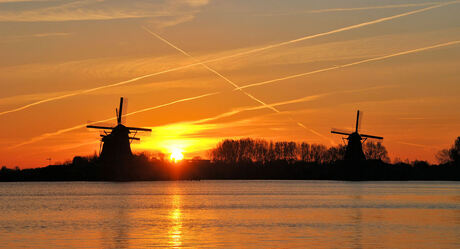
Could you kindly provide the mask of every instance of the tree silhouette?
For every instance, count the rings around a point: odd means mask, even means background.
[[[240,140],[227,139],[217,144],[217,146],[209,152],[210,160],[228,163],[244,163],[253,162],[268,163],[276,161],[284,161],[293,162],[299,160],[306,162],[316,163],[321,164],[333,162],[344,159],[345,147],[341,145],[337,147],[332,147],[328,148],[324,145],[303,143],[299,144],[291,141],[268,142],[264,140],[255,140],[250,138],[238,139]]]
[[[459,138],[458,136],[453,145],[450,149],[444,149],[438,152],[436,156],[436,157],[440,164],[453,163],[459,165],[460,165],[460,136]]]
[[[369,142],[364,143],[363,148],[364,153],[366,157],[366,159],[371,160],[381,160],[385,162],[389,162],[390,160],[388,156],[388,153],[386,149],[382,144],[381,142],[367,141]]]

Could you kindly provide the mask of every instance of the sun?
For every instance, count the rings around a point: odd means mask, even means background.
[[[177,162],[182,160],[184,157],[184,155],[183,155],[181,150],[179,149],[173,149],[170,156],[170,160],[173,162]]]

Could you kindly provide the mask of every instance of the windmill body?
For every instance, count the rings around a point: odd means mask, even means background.
[[[102,150],[100,154],[100,159],[107,162],[112,162],[117,163],[132,158],[133,155],[131,150],[130,145],[133,140],[141,140],[135,137],[137,131],[151,131],[151,129],[144,128],[128,127],[122,124],[123,98],[120,98],[120,106],[117,112],[117,125],[114,127],[104,126],[100,126],[88,125],[87,128],[93,128],[97,129],[104,130],[104,134],[101,134]],[[130,134],[134,132],[134,135],[130,137]]]
[[[344,158],[346,160],[365,160],[365,156],[362,147],[362,137],[356,132],[350,134],[347,138],[347,145]]]
[[[363,150],[362,145],[368,138],[377,139],[381,140],[384,137],[375,136],[371,135],[361,134],[358,132],[359,128],[360,111],[358,109],[357,114],[355,132],[344,132],[332,130],[331,133],[347,136],[346,141],[347,139],[347,145],[344,157],[345,160],[352,161],[361,161],[366,159]]]
[[[129,136],[130,132],[125,125],[120,124],[114,127],[110,133],[106,135],[102,135],[101,140],[103,144],[102,150],[100,156],[103,159],[110,159],[114,160],[131,158],[132,152],[130,146],[130,140]]]

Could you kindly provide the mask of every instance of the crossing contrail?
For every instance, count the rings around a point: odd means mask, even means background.
[[[313,35],[310,35],[295,39],[270,45],[260,47],[237,53],[216,58],[173,68],[137,77],[123,81],[98,87],[73,91],[73,92],[66,94],[41,100],[24,105],[20,107],[0,112],[0,116],[7,114],[24,110],[34,106],[71,97],[109,88],[124,85],[143,79],[163,74],[180,70],[199,65],[202,63],[209,63],[251,54],[299,42],[329,35],[341,32],[355,29],[375,24],[384,22],[403,17],[423,12],[434,9],[453,4],[460,3],[460,1],[452,1],[438,4],[424,8],[387,17],[381,18],[366,22],[345,27],[321,33]]]
[[[280,112],[275,108],[271,107],[264,102],[259,99],[255,97],[251,94],[241,89],[238,85],[228,78],[210,67],[203,62],[201,62],[185,51],[181,49],[162,37],[145,27],[142,28],[147,31],[150,34],[154,36],[168,45],[177,50],[186,56],[190,58],[200,65],[202,66],[225,81],[230,84],[236,89],[237,89],[250,98],[264,106],[276,112]]]
[[[368,62],[380,60],[413,53],[425,51],[431,49],[443,47],[460,43],[460,39],[456,41],[453,41],[430,46],[396,53],[389,55],[377,57],[369,59],[346,64],[345,65],[352,66],[349,64],[355,65],[362,64]],[[346,67],[343,65],[324,69],[317,70],[276,79],[247,85],[241,88],[246,88],[255,86],[259,86],[271,83],[294,78],[300,77],[331,70]],[[184,98],[167,103],[148,108],[143,109],[130,113],[125,115],[131,115],[172,105],[177,103],[184,102],[207,97],[212,95],[216,95],[221,92],[213,92],[215,93],[210,93],[193,97]],[[9,148],[14,148],[18,147],[38,141],[42,140],[48,137],[61,134],[65,132],[76,130],[80,128],[86,127],[87,124],[80,125],[50,133],[47,133],[31,139],[17,145],[11,147]],[[113,119],[101,120],[93,123],[107,122],[116,118],[111,118]]]
[[[208,70],[224,80],[250,98],[259,103],[266,108],[270,109],[276,113],[282,113],[278,109],[271,105],[266,104],[265,102],[257,98],[251,94],[247,92],[242,89],[234,82],[210,67],[204,63],[197,60],[193,56],[181,49],[176,46],[167,40],[155,33],[145,27],[143,27],[146,31],[167,44],[180,52],[186,56],[196,61]],[[318,132],[311,128],[307,127],[302,123],[297,121],[289,114],[289,119],[295,122],[299,126],[309,131],[318,136],[327,140],[332,143],[334,143],[332,140],[324,136]]]
[[[267,108],[263,105],[258,105],[256,106],[251,106],[233,109],[233,110],[227,112],[221,113],[212,117],[205,118],[198,120],[192,121],[189,123],[196,124],[200,124],[209,122],[221,119],[222,118],[230,117],[243,112],[263,109]],[[285,101],[268,104],[270,106],[274,107],[286,105],[290,104],[306,102],[315,100],[321,97],[323,97],[331,94],[333,93],[328,93],[324,94],[321,94],[308,96],[292,100]]]
[[[307,96],[300,98],[284,101],[277,102],[269,104],[269,105],[274,107],[292,104],[308,102],[316,100],[321,98],[338,94],[347,93],[352,93],[363,92],[371,90],[390,88],[396,87],[394,85],[384,85],[380,86],[376,86],[367,88],[362,88],[350,90],[336,91],[319,94]],[[257,106],[251,106],[247,107],[239,108],[223,113],[216,115],[215,116],[189,122],[189,123],[194,124],[201,124],[229,117],[248,111],[252,111],[256,110],[265,109],[266,107],[262,105]],[[303,124],[299,122],[295,122],[300,126],[305,126],[302,128],[310,129]],[[311,132],[321,137],[324,135],[318,133],[314,133],[317,131],[312,130]],[[335,144],[331,138],[326,138],[330,140],[331,144]]]
[[[460,40],[455,40],[457,41],[452,41],[421,48],[414,49],[383,56],[376,57],[368,59],[358,61],[350,63],[321,69],[303,73],[288,76],[270,80],[250,84],[234,89],[235,90],[245,89],[248,88],[265,85],[277,82],[296,78],[310,75],[328,71],[349,67],[361,64],[370,62],[383,60],[398,56],[416,53],[432,49],[444,47],[459,44]]]

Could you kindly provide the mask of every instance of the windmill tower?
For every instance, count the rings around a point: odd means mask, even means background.
[[[354,132],[345,132],[334,130],[330,131],[332,132],[330,133],[337,134],[348,136],[349,137],[345,138],[347,141],[347,145],[345,153],[345,160],[352,160],[354,161],[365,160],[365,156],[363,152],[362,145],[368,138],[383,140],[383,137],[376,136],[363,134],[360,134],[359,131],[360,111],[358,109],[357,113],[357,116],[355,130]]]
[[[103,130],[104,134],[101,134],[102,150],[100,154],[100,158],[104,161],[113,162],[119,162],[128,159],[132,157],[132,153],[130,145],[133,140],[141,140],[135,136],[138,131],[144,131],[151,132],[151,129],[144,128],[128,127],[122,124],[123,98],[121,96],[120,101],[119,109],[116,109],[117,119],[117,125],[113,127],[103,126],[87,125],[87,128],[91,128]],[[131,137],[130,135],[134,130],[134,133]]]

